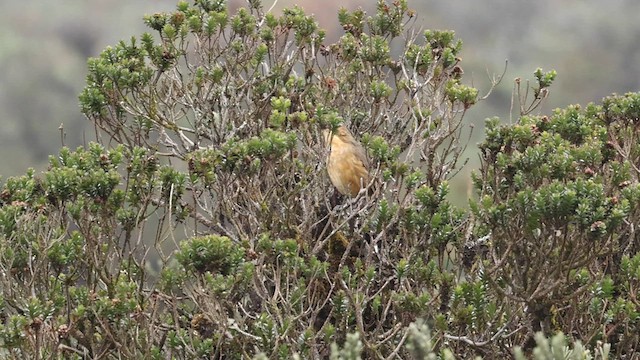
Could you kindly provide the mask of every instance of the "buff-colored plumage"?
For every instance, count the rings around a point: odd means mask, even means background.
[[[327,161],[327,170],[332,183],[340,193],[351,197],[355,197],[363,187],[367,186],[369,178],[368,167],[369,166],[365,151],[361,144],[354,138],[347,128],[340,125],[333,135],[330,130],[324,130],[323,134],[325,141],[330,147],[330,152]]]

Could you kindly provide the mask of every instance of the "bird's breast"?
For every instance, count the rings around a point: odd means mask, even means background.
[[[360,190],[368,182],[368,172],[364,164],[357,156],[355,149],[351,149],[347,146],[332,147],[327,164],[327,168],[330,179],[339,192],[345,195],[356,196]]]

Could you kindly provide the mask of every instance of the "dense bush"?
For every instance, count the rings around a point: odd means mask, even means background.
[[[502,126],[496,118],[486,121],[486,140],[479,145],[482,163],[472,181],[480,197],[466,210],[451,205],[449,182],[459,171],[465,145],[463,115],[479,98],[477,90],[463,84],[458,42],[451,31],[427,31],[418,34],[409,26],[415,17],[404,1],[380,2],[374,16],[341,10],[338,17],[346,33],[334,44],[325,44],[323,30],[299,8],[285,10],[281,16],[264,13],[258,0],[230,16],[222,1],[200,0],[192,4],[180,2],[175,13],[147,15],[145,21],[154,32],[111,47],[90,62],[86,87],[79,97],[83,112],[95,125],[99,143],[74,151],[63,149],[44,174],[7,179],[0,193],[0,281],[2,285],[0,338],[6,357],[133,358],[410,358],[460,358],[534,355],[538,358],[630,357],[639,342],[637,299],[640,285],[640,255],[635,227],[639,217],[638,122],[640,95],[612,96],[599,105],[561,109],[549,117],[532,115],[532,111],[546,96],[556,73],[538,70],[530,88],[533,99],[522,96],[521,116],[515,124]],[[369,190],[350,200],[336,194],[323,168],[328,152],[321,133],[343,123],[361,139],[371,161]]]

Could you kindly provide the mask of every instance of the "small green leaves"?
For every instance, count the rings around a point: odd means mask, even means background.
[[[270,116],[269,121],[272,127],[277,128],[282,127],[285,122],[286,118],[286,114],[288,113],[291,106],[291,100],[287,98],[281,97],[276,98],[271,99],[272,112]]]
[[[255,17],[248,12],[246,8],[240,8],[235,16],[232,17],[231,22],[231,29],[240,36],[246,36],[252,34],[255,29]]]
[[[567,337],[562,332],[558,332],[549,339],[541,331],[534,335],[536,347],[532,350],[534,359],[560,359],[585,360],[594,358],[590,351],[578,340],[567,346]],[[611,347],[608,343],[606,344],[599,344],[594,351],[597,354],[595,358],[605,359],[609,359],[609,354]],[[523,360],[529,358],[525,353],[520,346],[516,346],[513,352],[516,360]]]
[[[478,94],[478,90],[472,87],[467,86],[459,84],[459,82],[452,80],[447,84],[446,93],[449,99],[452,103],[456,102],[462,104],[465,109],[467,109],[476,103]]]
[[[379,136],[371,136],[365,135],[362,139],[363,145],[368,148],[370,153],[372,157],[380,161],[389,161],[393,159],[396,159],[400,152],[399,147],[392,147],[387,143],[385,139]]]
[[[174,40],[177,34],[176,29],[173,24],[165,24],[161,32],[163,36],[170,40]]]
[[[250,139],[246,144],[247,146],[247,154],[250,155],[259,156],[266,159],[275,159],[281,157],[286,152],[292,150],[296,142],[296,137],[295,133],[284,133],[267,129],[259,137]]]
[[[407,188],[411,189],[423,179],[424,175],[421,170],[415,170],[415,171],[409,174],[406,178],[405,183],[407,187]]]
[[[168,16],[164,13],[155,13],[157,14],[149,15],[145,15],[143,19],[146,25],[153,29],[157,31],[161,31],[167,23]]]
[[[461,45],[457,43],[453,43],[455,34],[453,31],[426,30],[425,29],[424,36],[428,44],[433,48],[438,48],[442,49],[452,47],[452,45],[454,49]]]
[[[260,168],[261,161],[278,162],[288,152],[293,150],[297,141],[295,132],[283,132],[271,129],[266,129],[258,136],[240,141],[232,138],[217,151],[209,150],[202,152],[195,152],[190,157],[189,163],[194,175],[205,176],[207,182],[216,178],[212,171],[218,168],[233,172],[239,170],[246,175],[255,174]],[[287,116],[274,109],[270,121],[274,127],[281,127]],[[284,105],[289,100],[282,100],[282,104],[276,99],[278,106]],[[300,113],[295,115],[305,117]],[[245,173],[246,169],[251,171]]]
[[[380,36],[375,35],[371,37],[363,34],[362,37],[361,58],[365,61],[372,63],[374,65],[386,65],[390,60],[390,50],[388,40]]]
[[[211,11],[205,18],[205,34],[208,36],[212,36],[225,28],[229,20],[228,15],[225,11]],[[236,18],[236,26],[238,30],[242,31],[244,27],[249,27],[250,25],[245,22],[240,18]]]
[[[406,50],[404,58],[405,65],[410,68],[415,70],[419,74],[423,75],[427,73],[433,61],[432,49],[428,45],[422,46],[415,44],[411,44]]]
[[[324,39],[324,31],[319,30],[318,25],[314,18],[311,16],[307,16],[301,8],[297,6],[283,10],[283,15],[280,20],[280,24],[285,28],[294,30],[294,37],[298,46],[300,46],[311,43],[321,43]]]
[[[378,102],[388,97],[392,94],[392,90],[391,87],[384,82],[380,81],[375,81],[371,83],[371,95],[373,99],[377,102]]]
[[[396,267],[396,275],[399,280],[403,279],[407,272],[409,264],[408,265],[408,260],[403,258],[399,261],[397,266]]]
[[[214,274],[229,275],[244,261],[244,250],[235,245],[229,238],[223,236],[209,235],[210,236],[196,237],[192,238],[181,243],[180,251],[176,255],[177,259],[184,268],[189,271],[194,271],[201,274],[206,272],[210,272]]]
[[[203,11],[207,13],[214,12],[225,12],[226,10],[226,1],[224,0],[197,0],[195,1],[196,5],[200,6]]]
[[[365,18],[366,14],[361,8],[352,12],[348,12],[345,8],[341,8],[338,13],[338,18],[339,22],[343,29],[353,36],[358,37],[362,34],[364,30]]]
[[[404,20],[405,22],[405,16],[411,17],[408,8],[406,0],[399,0],[389,4],[384,1],[378,1],[376,14],[369,22],[372,34],[379,35],[385,37],[395,37],[400,35],[403,30]]]
[[[534,75],[536,79],[538,87],[538,92],[542,89],[550,87],[554,80],[557,75],[556,71],[555,70],[551,70],[547,72],[545,72],[540,68],[538,68],[534,73]]]
[[[147,66],[145,58],[147,51],[139,46],[133,37],[128,44],[121,40],[116,47],[104,49],[99,58],[90,59],[88,63],[89,71],[87,78],[87,86],[79,96],[81,108],[86,115],[92,117],[100,117],[105,115],[108,107],[112,107],[118,116],[122,112],[121,106],[113,96],[115,90],[121,88],[140,88],[147,84],[152,78],[153,70]],[[166,53],[170,58],[162,59],[162,55],[158,55],[156,62],[160,67],[162,62],[170,62],[172,58],[170,53]],[[143,41],[144,47],[148,45]]]
[[[625,123],[636,123],[640,122],[640,93],[628,93],[624,95],[612,95],[603,99],[603,104],[602,106],[604,114],[604,120],[609,124],[618,121]]]
[[[344,35],[340,38],[340,42],[341,56],[345,61],[350,61],[356,58],[358,54],[359,45],[357,39],[353,35],[348,33]]]
[[[373,222],[375,227],[376,231],[380,231],[388,224],[391,219],[395,214],[397,209],[393,204],[389,204],[389,202],[384,199],[380,201],[377,211],[377,214]]]

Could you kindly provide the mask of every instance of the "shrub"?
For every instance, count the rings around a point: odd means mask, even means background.
[[[345,32],[335,44],[325,44],[325,32],[300,8],[285,9],[280,16],[264,12],[258,0],[230,15],[222,1],[179,2],[175,11],[144,17],[153,32],[110,47],[89,62],[87,85],[80,96],[81,110],[96,126],[100,144],[61,152],[40,177],[32,172],[6,181],[0,192],[0,341],[6,358],[345,358],[464,358],[532,355],[537,358],[629,356],[637,350],[640,257],[634,224],[638,223],[637,94],[612,95],[600,105],[572,106],[545,116],[532,113],[547,96],[556,73],[536,70],[529,99],[520,95],[520,117],[514,125],[501,125],[498,119],[486,120],[486,139],[479,145],[481,165],[472,180],[479,197],[466,210],[451,205],[449,182],[462,167],[464,115],[479,99],[477,90],[462,83],[461,44],[450,31],[411,31],[415,15],[403,0],[378,3],[376,14],[343,10],[337,15]],[[370,185],[353,200],[336,195],[323,168],[328,154],[321,131],[334,128],[343,123],[362,141],[370,160]]]

